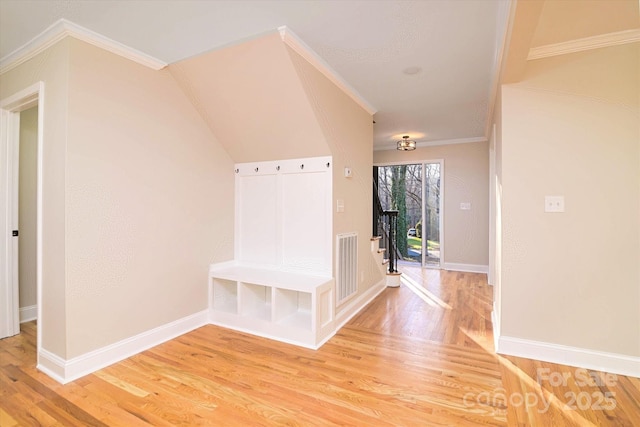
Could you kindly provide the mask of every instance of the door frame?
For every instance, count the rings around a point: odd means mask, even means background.
[[[428,265],[426,264],[428,241],[428,239],[422,239],[422,266],[425,268],[432,268],[441,269],[443,264],[444,248],[444,217],[443,213],[444,205],[444,159],[438,159],[436,160],[430,160],[421,162],[422,170],[422,175],[424,180],[427,164],[439,164],[440,185],[440,195],[438,201],[439,242],[440,252],[439,261],[437,265],[432,264]],[[423,231],[426,218],[426,211],[425,207],[428,202],[424,197],[424,188],[423,186],[422,217]]]
[[[439,210],[439,223],[440,245],[440,256],[438,265],[425,265],[425,257],[424,244],[423,246],[421,264],[422,268],[442,269],[444,262],[445,249],[444,240],[444,213],[445,207],[444,203],[445,191],[445,161],[442,157],[438,159],[432,159],[422,160],[418,159],[402,161],[378,162],[373,164],[374,167],[396,166],[417,164],[421,165],[423,175],[424,177],[425,165],[429,163],[440,163],[440,187]],[[424,197],[423,196],[422,207],[422,224],[425,220]]]
[[[18,183],[19,161],[20,112],[38,105],[37,154],[36,201],[36,281],[37,303],[37,320],[41,321],[42,300],[42,193],[44,102],[44,83],[40,81],[0,101],[0,165],[4,171],[0,177],[0,186],[3,196],[0,200],[0,221],[4,237],[0,243],[0,266],[4,266],[5,273],[0,279],[0,292],[2,302],[0,308],[4,314],[0,320],[0,331],[8,336],[18,334],[20,330],[19,321],[18,242],[12,235],[12,230],[18,229]],[[37,350],[41,348],[41,324],[37,329]]]

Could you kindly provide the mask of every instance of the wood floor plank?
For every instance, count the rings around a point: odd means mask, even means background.
[[[332,425],[373,426],[629,426],[640,425],[640,379],[618,375],[612,384],[579,384],[575,368],[525,359],[495,355],[491,323],[492,289],[481,274],[426,270],[404,265],[400,288],[387,288],[319,350],[311,350],[208,325],[63,386],[35,369],[36,322],[24,323],[20,335],[0,341],[0,426],[41,426],[171,426],[175,425],[258,426],[328,426]],[[569,396],[596,397],[601,393],[614,393],[614,406],[600,409],[580,405],[570,409]],[[566,384],[552,384],[537,377],[541,369],[570,376]],[[599,379],[603,373],[584,371]]]

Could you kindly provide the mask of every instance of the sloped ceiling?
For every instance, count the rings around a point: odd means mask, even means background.
[[[401,135],[408,134],[423,145],[481,140],[486,139],[492,102],[492,91],[498,76],[498,66],[511,5],[534,11],[526,36],[515,42],[524,53],[516,62],[526,61],[526,51],[531,48],[594,35],[639,28],[638,0],[418,0],[347,0],[335,1],[313,0],[106,0],[94,1],[72,0],[0,0],[0,58],[5,58],[58,20],[64,18],[90,30],[170,64],[286,26],[296,34],[371,105],[375,108],[374,148],[393,148]],[[405,74],[413,69],[417,74]]]
[[[169,69],[192,101],[219,140],[235,162],[249,162],[319,156],[331,154],[288,53],[287,48],[277,31],[267,35],[236,45],[212,51],[170,65]]]
[[[1,0],[0,5],[0,59],[31,40],[61,17],[65,19],[170,64],[285,26],[296,34],[367,101],[375,108],[374,146],[392,148],[400,135],[407,134],[424,143],[485,138],[492,83],[496,74],[495,64],[501,44],[509,2],[505,0],[380,0],[372,1],[350,0],[333,1],[313,0],[280,1],[276,0],[217,1],[179,0],[112,0],[90,1],[68,0]],[[419,73],[410,75],[402,72],[413,67]]]
[[[628,36],[629,40],[640,41],[640,2],[636,0],[576,0],[572,1],[554,0],[539,1],[520,1],[516,2],[511,24],[512,30],[509,39],[502,77],[503,83],[515,82],[521,77],[526,67],[528,55],[533,49],[558,45],[569,42],[588,39],[592,37],[630,31],[634,33]],[[597,48],[596,44],[589,48]]]
[[[594,0],[590,1],[545,1],[532,42],[531,47],[536,47],[565,42],[592,36],[640,28],[640,2],[635,0]]]

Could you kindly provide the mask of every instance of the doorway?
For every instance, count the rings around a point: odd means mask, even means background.
[[[3,231],[0,241],[0,311],[0,339],[20,333],[20,323],[41,318],[41,297],[42,277],[41,273],[42,247],[42,202],[42,172],[43,110],[44,84],[40,82],[12,96],[0,101],[0,163],[2,172],[0,176],[0,186],[2,193],[0,200],[0,221]],[[41,336],[41,327],[37,327],[37,347],[40,348]]]
[[[443,160],[414,163],[376,166],[378,195],[383,210],[398,210],[397,253],[398,259],[406,262],[417,263],[423,267],[439,268],[443,252],[442,248],[443,220],[442,213],[443,195]]]

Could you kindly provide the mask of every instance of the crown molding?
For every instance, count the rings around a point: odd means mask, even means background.
[[[640,29],[632,29],[623,31],[604,34],[583,38],[555,44],[552,44],[531,48],[526,60],[533,60],[583,51],[625,44],[629,43],[640,42]]]
[[[371,115],[375,114],[378,111],[369,103],[350,85],[325,61],[293,32],[285,26],[282,26],[278,28],[282,41],[310,63],[351,98],[360,106]]]
[[[419,142],[416,143],[416,148],[430,147],[432,146],[449,145],[471,143],[487,142],[489,138],[483,137],[471,137],[465,138],[443,140],[439,140]],[[377,151],[396,150],[397,148],[396,141],[392,145],[378,146],[374,146],[373,151]]]
[[[34,57],[64,38],[69,36],[96,46],[155,70],[159,70],[167,66],[166,63],[144,53],[85,28],[65,19],[60,19],[53,24],[26,44],[0,59],[0,74],[4,73],[12,69]]]

